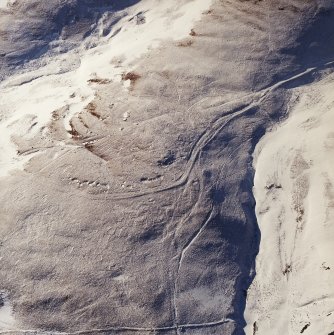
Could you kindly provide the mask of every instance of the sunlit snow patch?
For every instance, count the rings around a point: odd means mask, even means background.
[[[8,0],[0,0],[0,10],[2,8],[6,8],[7,6]]]
[[[334,76],[330,75],[325,79],[317,83],[293,90],[294,101],[290,117],[274,131],[266,135],[260,142],[255,152],[255,166],[254,195],[256,199],[256,213],[261,233],[260,250],[256,260],[256,277],[248,292],[245,316],[248,325],[245,330],[247,335],[309,334],[331,334],[334,330],[334,249],[333,245],[334,235],[334,118]]]
[[[4,331],[13,329],[15,322],[13,315],[12,307],[10,305],[9,301],[5,292],[1,291],[0,292],[0,331]]]

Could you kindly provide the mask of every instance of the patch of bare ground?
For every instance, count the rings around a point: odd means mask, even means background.
[[[88,82],[90,83],[94,83],[103,85],[108,84],[111,82],[109,79],[103,78],[92,78],[94,79],[89,79]]]
[[[130,80],[132,88],[136,82],[141,78],[141,75],[135,72],[131,71],[129,72],[123,73],[122,76],[122,80],[125,81]]]
[[[177,42],[177,46],[182,47],[189,47],[193,45],[194,41],[191,39],[186,39],[188,40],[180,41],[178,44]]]

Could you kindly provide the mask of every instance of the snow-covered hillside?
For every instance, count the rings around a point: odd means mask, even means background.
[[[248,292],[246,318],[248,324],[246,335],[270,334],[274,335],[303,333],[308,334],[328,334],[334,331],[334,257],[333,251],[334,229],[334,77],[332,73],[317,83],[294,89],[290,104],[290,116],[283,124],[274,129],[263,138],[257,147],[254,157],[255,178],[254,193],[257,202],[256,212],[261,233],[260,251],[256,261],[256,277]]]
[[[334,38],[334,4],[327,0],[140,0],[0,0],[0,334],[175,335],[260,335],[333,334],[334,306],[333,265],[334,139]]]
[[[65,129],[71,130],[69,123],[73,115],[80,111],[93,100],[96,86],[100,81],[111,82],[122,82],[122,75],[131,71],[135,64],[135,60],[149,50],[158,47],[161,41],[169,39],[176,40],[181,40],[188,35],[195,21],[199,20],[202,12],[209,7],[211,2],[202,0],[190,1],[171,1],[155,6],[153,0],[144,0],[125,11],[106,14],[101,18],[94,33],[83,41],[79,47],[62,55],[46,56],[40,61],[46,65],[36,69],[33,64],[22,74],[13,75],[1,83],[1,116],[0,131],[1,135],[0,150],[0,176],[6,176],[12,169],[22,168],[35,152],[34,148],[19,156],[13,137],[19,137],[20,141],[31,138],[37,133],[41,132],[52,119],[52,113],[56,110],[66,106],[67,110],[64,120]],[[130,78],[123,83],[126,88],[130,83]],[[112,25],[109,33],[105,36],[104,31]],[[44,130],[43,136],[48,136]],[[59,143],[60,147],[65,144]],[[94,48],[90,47],[95,44]]]

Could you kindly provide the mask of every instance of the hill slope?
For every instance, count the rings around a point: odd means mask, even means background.
[[[323,87],[319,79],[332,75],[334,13],[330,2],[322,1],[181,1],[60,1],[49,3],[30,0],[17,0],[0,11],[0,24],[4,27],[0,37],[1,59],[1,139],[0,168],[1,230],[0,287],[4,307],[0,308],[1,327],[21,333],[26,329],[55,332],[95,334],[131,333],[142,334],[244,334],[244,313],[247,291],[255,275],[255,258],[260,246],[259,259],[267,260],[267,254],[260,247],[278,236],[275,227],[268,229],[253,196],[253,152],[262,136],[287,117],[295,95],[302,95],[312,87]],[[268,157],[264,148],[256,162],[255,196],[259,206],[269,201],[263,187]],[[261,329],[262,319],[258,320],[258,311],[266,318],[268,305],[249,302],[246,318],[252,330]],[[266,267],[260,266],[255,281],[260,288],[251,288],[250,294],[266,294]],[[274,140],[266,136],[259,148],[268,147],[269,154],[274,154],[281,137],[279,130]],[[286,188],[293,195],[294,181],[285,176]],[[275,223],[276,212],[269,211],[268,217]],[[264,244],[260,242],[257,214]],[[308,109],[311,114],[317,111],[317,107]],[[289,158],[283,150],[280,157]],[[276,305],[276,295],[270,302]]]

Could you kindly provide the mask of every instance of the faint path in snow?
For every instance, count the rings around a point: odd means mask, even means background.
[[[254,155],[255,178],[254,185],[254,194],[257,202],[256,210],[261,236],[260,250],[256,262],[256,276],[248,292],[245,318],[248,325],[245,329],[247,335],[314,334],[328,334],[334,331],[334,249],[333,245],[334,235],[334,102],[334,75],[332,74],[319,82],[293,90],[292,109],[290,117],[279,127],[265,136],[258,145]]]
[[[48,335],[54,334],[55,335],[73,335],[96,334],[101,334],[110,332],[114,331],[145,332],[149,333],[156,332],[178,331],[180,329],[186,330],[189,329],[195,329],[208,328],[223,325],[227,323],[234,322],[231,318],[214,322],[193,324],[188,324],[176,326],[156,328],[144,327],[118,327],[102,328],[90,329],[81,331],[73,332],[47,332],[36,330],[22,330],[18,329],[16,330],[0,331],[0,335],[12,334],[17,335],[21,334]]]
[[[213,141],[231,121],[252,111],[254,107],[259,106],[269,94],[276,90],[289,85],[295,85],[296,87],[300,84],[297,82],[316,72],[325,69],[334,67],[334,62],[327,62],[329,63],[319,65],[319,67],[312,67],[290,77],[276,83],[258,92],[257,92],[243,96],[243,101],[232,101],[227,102],[220,106],[220,108],[238,105],[232,108],[228,112],[209,123],[207,128],[198,138],[194,143],[189,155],[189,157],[182,176],[174,183],[160,187],[153,188],[149,190],[137,192],[120,192],[106,193],[102,195],[103,199],[115,200],[133,199],[162,192],[173,190],[183,186],[187,183],[192,172],[204,147]],[[100,196],[89,194],[89,198],[92,199],[96,197],[99,198]],[[69,148],[63,155],[63,156],[70,152],[71,148]],[[87,138],[82,141],[87,142],[91,140],[91,138]],[[32,158],[23,156],[27,160]],[[41,148],[42,151],[49,148]],[[83,144],[81,148],[85,148]],[[31,153],[35,154],[35,150]],[[46,167],[44,166],[42,170]]]

